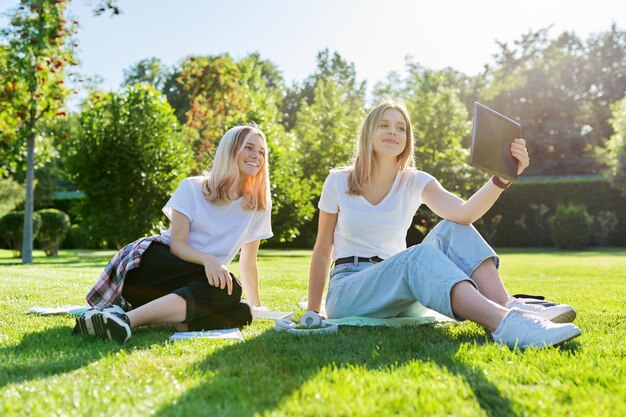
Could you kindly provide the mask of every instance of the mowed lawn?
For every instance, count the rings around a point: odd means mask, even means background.
[[[536,294],[573,305],[579,313],[575,323],[583,330],[582,336],[555,349],[516,351],[493,343],[488,332],[472,323],[426,325],[397,328],[366,328],[342,327],[337,335],[295,336],[272,331],[273,322],[258,320],[243,330],[245,341],[193,340],[173,343],[166,340],[172,331],[165,328],[139,328],[125,345],[70,335],[74,320],[69,315],[41,316],[26,314],[28,307],[84,304],[84,296],[113,252],[63,251],[59,258],[47,258],[36,251],[34,265],[24,267],[7,251],[0,251],[0,416],[9,416],[361,416],[626,416],[626,248],[573,252],[526,249],[501,250],[501,273],[509,291]],[[303,312],[296,304],[306,293],[310,250],[262,250],[260,259],[262,300],[272,310],[295,311],[297,319]]]

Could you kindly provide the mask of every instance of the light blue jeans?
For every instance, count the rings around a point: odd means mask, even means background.
[[[421,305],[452,318],[461,319],[453,315],[450,296],[453,286],[462,281],[468,281],[476,287],[471,277],[476,268],[485,260],[491,258],[498,268],[499,262],[496,254],[474,227],[443,220],[425,238],[422,243],[411,247],[379,263],[365,262],[346,263],[334,267],[330,273],[330,281],[325,306],[328,317],[332,319],[353,316],[384,318],[403,316],[411,316],[412,310],[418,311]]]

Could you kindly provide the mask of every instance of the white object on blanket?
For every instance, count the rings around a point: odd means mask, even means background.
[[[321,326],[323,321],[322,317],[317,313],[313,311],[308,311],[301,317],[300,322],[301,325],[307,327],[312,327]]]
[[[291,334],[301,335],[305,335],[325,333],[337,333],[339,328],[338,324],[330,323],[325,322],[327,321],[322,321],[320,325],[317,327],[304,326],[298,327],[298,325],[290,320],[284,319],[280,319],[282,320],[277,320],[275,325],[274,330]]]
[[[26,312],[29,313],[44,315],[63,314],[80,315],[82,314],[87,310],[92,307],[87,306],[73,305],[66,305],[59,307],[32,307]]]
[[[201,331],[179,332],[173,333],[169,338],[170,341],[178,341],[197,338],[220,339],[239,340],[243,340],[243,336],[241,332],[238,328],[231,328],[229,329]]]

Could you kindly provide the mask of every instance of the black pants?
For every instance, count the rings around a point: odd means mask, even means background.
[[[172,293],[179,295],[186,300],[187,305],[186,320],[189,330],[205,330],[238,327],[242,327],[252,322],[250,307],[241,301],[242,289],[240,282],[231,274],[233,281],[233,290],[230,296],[226,289],[215,287],[209,285],[203,266],[191,263],[183,260],[170,253],[169,246],[154,241],[143,254],[139,268],[130,270],[125,278],[122,295],[132,306],[136,308],[156,299]]]

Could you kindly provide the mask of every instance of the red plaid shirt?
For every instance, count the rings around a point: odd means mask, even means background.
[[[170,243],[169,239],[160,235],[141,238],[123,247],[110,261],[92,289],[89,292],[86,297],[87,302],[95,308],[102,309],[111,305],[116,304],[127,310],[131,308],[130,304],[122,297],[122,291],[125,277],[128,271],[139,267],[142,255],[152,242],[157,242],[169,245]]]

